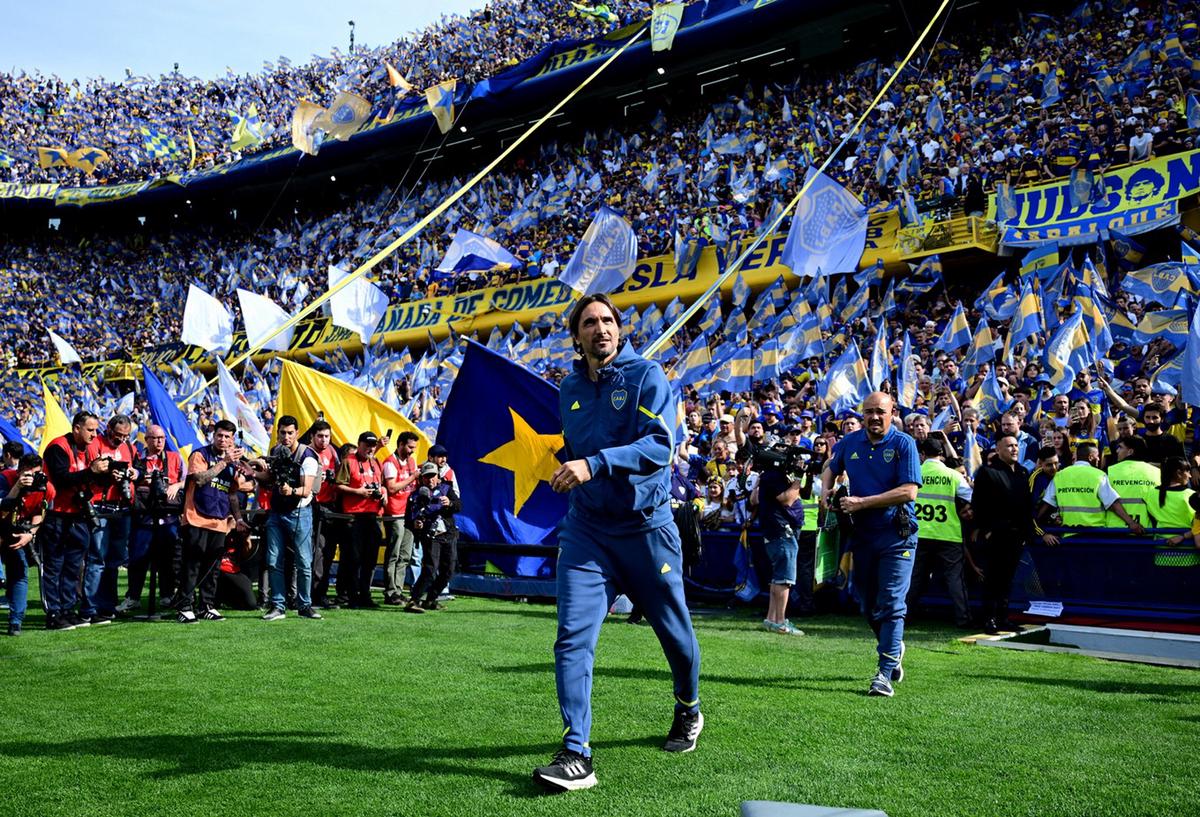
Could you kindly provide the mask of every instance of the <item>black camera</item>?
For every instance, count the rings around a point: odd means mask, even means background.
[[[79,490],[76,494],[76,499],[81,508],[82,515],[85,521],[90,527],[94,527],[98,525],[98,515],[92,500],[92,493],[88,490]]]
[[[32,474],[32,481],[30,485],[26,490],[32,492],[45,491],[48,487],[48,477],[45,472],[37,471]]]
[[[798,480],[810,467],[811,454],[809,450],[795,446],[790,446],[783,443],[779,443],[771,447],[755,450],[752,460],[757,470],[761,472],[772,471],[781,472],[792,481]]]
[[[300,488],[302,483],[301,468],[300,464],[289,453],[272,456],[267,462],[269,472],[275,485],[279,487],[286,485],[294,489]]]
[[[420,531],[424,530],[427,522],[436,518],[441,514],[441,503],[435,503],[435,494],[427,487],[423,486],[409,496],[408,504],[411,509],[411,519],[415,530]]]
[[[377,500],[383,498],[383,493],[382,486],[378,483],[367,483],[362,487],[367,491],[370,498]]]

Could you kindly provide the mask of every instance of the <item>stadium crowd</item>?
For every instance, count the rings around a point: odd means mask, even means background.
[[[1195,494],[1200,482],[1196,409],[1185,404],[1168,369],[1185,354],[1186,337],[1142,330],[1148,319],[1200,288],[1185,271],[1168,304],[1144,292],[1105,242],[1054,257],[1051,272],[999,264],[993,285],[945,280],[936,258],[896,279],[844,275],[772,287],[755,300],[739,289],[731,304],[692,322],[659,357],[680,387],[688,431],[674,466],[673,497],[712,529],[760,525],[772,498],[754,491],[768,466],[760,454],[778,441],[797,448],[799,495],[771,511],[772,525],[795,525],[810,556],[826,518],[814,493],[815,475],[842,435],[861,425],[854,408],[829,393],[831,371],[848,350],[884,348],[880,387],[896,395],[898,419],[921,446],[926,487],[918,502],[923,538],[914,594],[935,568],[946,575],[959,625],[971,625],[967,584],[980,584],[987,628],[1002,628],[1016,559],[1027,541],[1054,542],[1057,527],[1162,531],[1162,567],[1195,566]],[[43,592],[51,626],[66,629],[135,609],[115,595],[116,568],[128,561],[132,577],[158,534],[170,541],[158,574],[181,622],[221,616],[213,580],[241,573],[240,603],[254,603],[253,582],[275,618],[290,604],[311,617],[328,597],[330,547],[322,535],[355,543],[336,592],[346,604],[369,605],[375,552],[384,538],[377,515],[400,516],[391,500],[426,477],[454,484],[436,454],[430,467],[402,458],[374,475],[370,434],[340,453],[339,468],[316,467],[294,435],[278,439],[290,454],[237,467],[232,434],[209,397],[190,408],[208,452],[171,466],[143,402],[133,397],[122,411],[107,387],[70,371],[57,380],[61,403],[103,415],[104,433],[87,413],[43,464],[10,451],[11,483],[31,489],[35,472],[86,473],[63,481],[74,518],[85,514],[77,488],[88,484],[89,502],[131,507],[153,487],[146,458],[160,457],[183,519],[200,499],[222,524],[159,532],[159,516],[120,512],[91,526],[50,514],[40,535],[55,541],[55,589]],[[1178,31],[1177,44],[1195,41],[1194,4],[1165,2],[1139,6],[1085,4],[1065,20],[1028,16],[1019,23],[955,31],[895,89],[832,175],[872,207],[915,209],[982,212],[983,195],[999,181],[1026,183],[1084,168],[1095,171],[1190,146],[1183,102],[1198,89],[1164,36]],[[642,256],[671,252],[680,240],[723,248],[759,229],[795,191],[805,165],[828,154],[889,69],[872,60],[834,75],[753,88],[720,103],[661,111],[640,127],[608,128],[566,145],[548,141],[504,169],[377,272],[392,302],[531,276],[553,277],[569,257],[601,200],[619,208],[635,228]],[[454,189],[459,181],[445,178],[399,191],[375,189],[274,217],[262,231],[190,223],[162,232],[86,237],[52,233],[5,244],[0,289],[6,306],[3,342],[11,364],[47,361],[46,329],[66,335],[88,359],[175,341],[185,289],[198,282],[237,311],[234,287],[245,286],[293,307],[324,287],[327,265],[351,266]],[[494,236],[524,261],[523,269],[444,276],[435,270],[456,225]],[[449,351],[437,353],[438,378],[409,375],[373,385],[390,404],[422,400],[424,420],[434,420],[453,379]],[[1065,376],[1046,365],[1045,349],[1086,302],[1090,336],[1111,340]],[[544,353],[565,331],[552,322],[499,339],[499,346],[555,381],[565,363]],[[452,512],[430,523],[440,540],[414,610],[434,604],[454,561]],[[41,397],[9,368],[3,386],[21,436],[37,440]],[[264,508],[267,576],[244,564],[242,491]],[[1024,300],[1008,297],[1037,280],[1036,330],[998,349],[976,343],[985,316],[996,345],[1011,339]],[[752,349],[759,364],[753,378],[691,368],[697,348],[717,362],[723,350]],[[269,427],[274,421],[274,373],[246,369],[242,382]],[[387,601],[402,600],[405,561],[402,530],[390,529]],[[811,613],[812,564],[804,562],[772,576],[798,588],[793,610]],[[626,316],[630,341],[640,348],[667,324],[661,310]],[[92,447],[135,463],[125,496]],[[352,518],[321,526],[322,507],[335,499]],[[342,356],[334,371],[368,381],[366,366]],[[332,442],[313,428],[313,456],[325,467]],[[175,393],[192,393],[190,372],[176,369]],[[280,478],[287,457],[294,457],[300,480]],[[499,5],[516,16],[545,5]],[[775,632],[795,632],[789,620],[767,620]],[[453,509],[460,496],[455,488],[442,507]],[[284,560],[295,559],[295,591]],[[71,594],[82,580],[82,607]]]

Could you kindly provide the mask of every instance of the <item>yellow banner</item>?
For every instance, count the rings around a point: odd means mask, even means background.
[[[1200,191],[1200,149],[1186,153],[1154,159],[1118,169],[1098,176],[1093,187],[1080,190],[1072,197],[1070,177],[1014,191],[1016,217],[1005,222],[1002,237],[1004,244],[1033,245],[1049,241],[1080,243],[1102,237],[1109,228],[1132,233],[1167,224],[1178,215],[1176,201]],[[989,199],[987,218],[994,219],[996,214],[996,197],[993,193]]]
[[[389,346],[424,345],[430,335],[439,340],[451,333],[487,335],[494,326],[506,328],[518,320],[527,326],[548,312],[562,310],[577,297],[570,289],[554,279],[543,278],[505,285],[390,305],[377,330]],[[677,274],[672,254],[641,259],[625,286],[612,297],[621,308],[657,303],[661,307],[677,297],[687,303],[702,294],[719,275],[714,248],[706,247],[692,276]],[[362,349],[358,333],[335,326],[324,317],[297,325],[289,350],[280,356],[306,361],[308,353],[321,355],[339,347],[351,353]],[[743,265],[743,277],[753,290],[763,288],[782,275],[792,281],[790,270],[781,263],[786,232],[769,236]],[[869,216],[867,243],[859,266],[868,267],[881,260],[886,265],[902,263],[895,243],[900,218],[895,210]],[[174,344],[144,354],[139,360],[153,364],[183,361],[208,372],[213,366],[210,357],[201,349]],[[247,350],[245,335],[236,334],[230,356],[239,356]],[[255,358],[260,361],[269,359],[275,352],[263,352]],[[87,363],[87,367],[111,366],[117,362]],[[56,366],[36,372],[42,375],[60,369]],[[734,278],[722,290],[732,292]],[[742,247],[734,247],[734,258],[741,254]]]
[[[57,183],[37,184],[13,183],[0,183],[0,198],[43,199],[54,199],[60,187]]]

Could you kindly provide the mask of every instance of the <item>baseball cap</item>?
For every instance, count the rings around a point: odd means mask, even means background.
[[[372,444],[378,444],[379,440],[378,436],[374,432],[368,431],[364,431],[359,435],[358,440],[359,444],[367,443]]]
[[[729,414],[723,414],[720,419],[720,422],[725,422],[732,423],[734,420],[733,416]]]
[[[436,444],[430,447],[428,454],[429,457],[442,456],[448,456],[448,452],[444,445]]]
[[[421,467],[419,475],[423,477],[430,475],[435,475],[439,473],[439,468],[435,463],[429,462],[425,462]]]
[[[710,412],[706,412],[701,416],[702,422],[709,422],[715,419],[713,414]]]
[[[805,418],[810,419],[814,419],[814,413],[810,410],[806,409],[801,411],[799,416],[803,419]]]

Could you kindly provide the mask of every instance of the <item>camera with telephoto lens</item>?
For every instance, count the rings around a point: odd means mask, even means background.
[[[771,447],[755,451],[752,460],[757,470],[761,472],[774,471],[783,473],[791,481],[796,481],[808,470],[812,454],[809,450],[795,446],[790,446],[783,443],[779,443]]]
[[[81,513],[85,521],[89,527],[94,527],[98,525],[99,519],[94,505],[92,501],[92,494],[90,490],[80,489],[76,494],[76,499],[81,509]]]
[[[414,529],[418,531],[424,530],[426,523],[438,517],[441,512],[441,504],[435,502],[436,497],[430,488],[423,486],[409,496],[408,504],[412,508],[411,517]]]
[[[267,462],[269,472],[275,485],[279,487],[286,485],[293,489],[299,489],[302,483],[301,466],[290,453],[281,454],[270,457]]]

